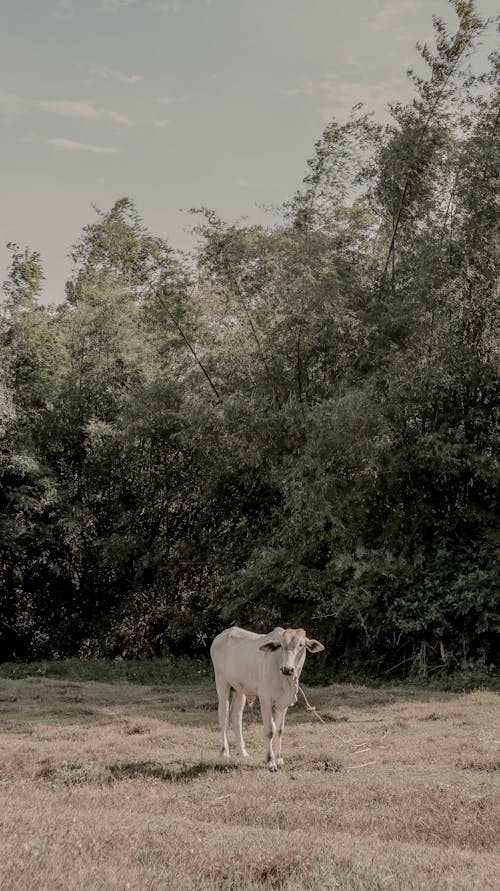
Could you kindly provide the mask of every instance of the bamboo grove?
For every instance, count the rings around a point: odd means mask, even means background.
[[[330,122],[316,144],[303,183],[269,227],[227,224],[208,208],[193,210],[198,249],[187,258],[147,230],[130,199],[121,199],[86,226],[71,253],[73,268],[64,299],[49,306],[40,302],[44,266],[38,252],[12,244],[0,321],[0,658],[21,660],[91,655],[137,657],[203,652],[211,635],[233,622],[260,630],[277,624],[302,625],[326,643],[332,668],[398,677],[481,665],[486,672],[495,661],[499,627],[498,421],[499,67],[495,52],[479,73],[476,49],[487,27],[470,1],[453,0],[456,30],[435,19],[433,45],[419,46],[423,75],[410,72],[415,97],[407,104],[392,104],[390,123],[383,125],[357,107],[346,123]]]

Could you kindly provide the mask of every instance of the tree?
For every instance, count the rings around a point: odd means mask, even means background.
[[[31,251],[26,247],[23,252],[15,242],[9,242],[6,247],[13,253],[8,277],[4,284],[4,290],[9,305],[31,309],[35,307],[37,299],[41,292],[44,276],[39,252]]]

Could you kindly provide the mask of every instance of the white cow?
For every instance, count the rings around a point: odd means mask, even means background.
[[[269,770],[275,771],[283,765],[282,748],[282,737],[287,708],[297,702],[298,683],[307,652],[321,652],[325,647],[316,640],[307,639],[304,629],[285,629],[278,627],[268,634],[258,634],[233,626],[220,633],[213,641],[210,652],[215,672],[215,679],[219,703],[218,711],[221,734],[221,751],[224,758],[229,758],[227,731],[231,693],[232,697],[232,715],[239,753],[244,757],[248,757],[242,734],[242,715],[246,700],[259,697],[265,732],[268,742],[266,764]],[[276,734],[278,739],[276,756],[273,747]]]

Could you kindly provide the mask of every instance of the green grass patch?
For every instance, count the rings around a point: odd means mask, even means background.
[[[238,765],[234,764],[216,763],[201,761],[189,765],[173,768],[156,763],[148,761],[109,765],[108,769],[113,779],[118,780],[140,777],[149,778],[171,783],[191,781],[209,772],[220,773],[238,769]]]
[[[199,761],[189,764],[176,763],[175,765],[166,765],[152,761],[136,761],[107,765],[72,763],[65,762],[56,765],[47,760],[40,768],[35,775],[37,779],[69,786],[93,783],[107,783],[130,779],[149,779],[169,783],[188,783],[208,773],[224,773],[239,769],[238,764],[231,764],[203,761]]]
[[[459,761],[456,766],[463,770],[484,771],[490,773],[500,772],[500,760],[486,759],[480,760]]]
[[[211,665],[207,659],[191,659],[186,657],[168,658],[148,660],[68,659],[23,663],[0,663],[0,678],[17,679],[32,677],[46,677],[77,681],[93,681],[105,683],[125,682],[143,685],[174,683],[178,685],[189,685],[212,675]]]
[[[169,692],[165,685],[188,686],[214,678],[210,659],[201,657],[193,658],[183,656],[141,660],[81,659],[76,658],[23,663],[0,663],[0,679],[51,678],[76,682],[92,681],[111,684],[123,682],[131,684],[161,687],[163,695]],[[418,699],[427,692],[430,699],[442,693],[469,692],[476,689],[500,690],[500,674],[490,669],[460,671],[452,675],[441,674],[428,679],[389,680],[385,678],[338,674],[325,664],[318,668],[312,659],[306,663],[301,680],[303,685],[318,687],[342,682],[345,690],[356,688],[360,706],[368,698],[373,706],[376,702],[376,691],[380,690],[378,704],[389,704],[392,698]],[[360,695],[359,691],[364,688],[366,694]],[[207,710],[214,708],[212,703]]]
[[[86,784],[97,781],[104,781],[102,768],[98,765],[94,765],[75,763],[63,763],[57,766],[50,763],[45,763],[36,774],[36,778],[52,782],[59,782],[68,787],[76,785]]]

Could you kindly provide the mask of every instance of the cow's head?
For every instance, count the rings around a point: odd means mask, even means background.
[[[287,629],[277,628],[274,633],[273,639],[262,645],[259,649],[265,652],[271,652],[281,649],[282,653],[282,658],[280,668],[282,674],[296,677],[302,667],[306,652],[316,653],[324,650],[324,646],[319,641],[307,638],[306,633],[303,629]]]

